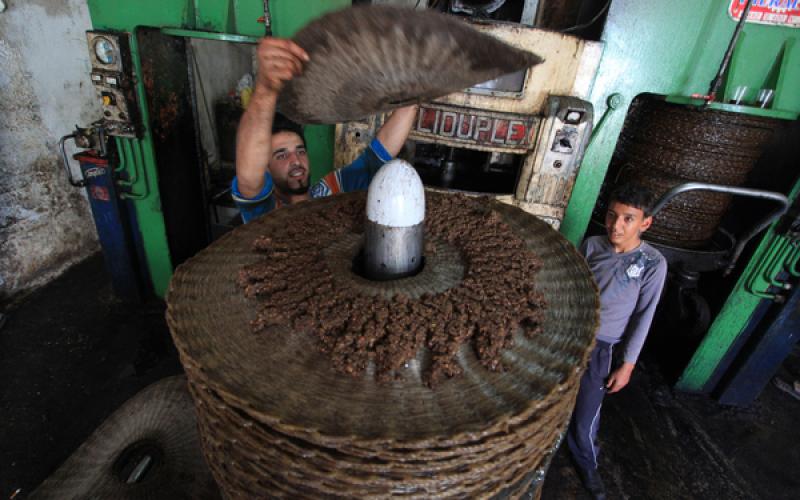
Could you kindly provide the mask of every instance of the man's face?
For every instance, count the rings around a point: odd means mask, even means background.
[[[268,166],[269,171],[278,190],[285,194],[303,194],[308,191],[309,163],[304,142],[300,136],[292,132],[280,132],[272,136],[272,151]]]
[[[649,228],[652,223],[652,216],[645,217],[644,213],[641,209],[615,201],[610,204],[605,219],[605,224],[609,241],[617,248],[626,251],[631,250],[640,244],[640,235]]]

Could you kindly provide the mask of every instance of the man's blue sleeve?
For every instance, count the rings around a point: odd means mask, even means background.
[[[234,201],[242,216],[243,222],[247,223],[253,219],[269,212],[275,208],[275,199],[273,195],[273,181],[269,173],[265,173],[264,184],[263,188],[255,197],[247,198],[240,193],[238,186],[237,178],[235,176],[232,182],[232,196]]]
[[[391,155],[387,152],[383,144],[375,137],[369,145],[359,157],[352,163],[339,171],[338,175],[341,186],[343,192],[349,192],[367,189],[371,180],[383,164],[393,159]]]

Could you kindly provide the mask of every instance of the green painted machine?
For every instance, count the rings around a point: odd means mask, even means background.
[[[93,29],[89,36],[94,82],[104,102],[103,136],[113,138],[119,194],[133,209],[142,270],[156,295],[163,297],[174,267],[211,241],[206,220],[200,217],[208,200],[198,187],[205,181],[199,170],[196,107],[186,40],[201,39],[254,45],[262,35],[290,36],[302,25],[325,12],[349,5],[351,0],[136,0],[88,0]],[[800,9],[796,0],[752,0],[748,22],[743,23],[735,44],[730,43],[748,2],[744,0],[645,2],[638,0],[611,0],[592,22],[606,20],[599,39],[604,48],[589,99],[594,109],[594,128],[560,230],[575,244],[584,237],[631,105],[640,95],[655,94],[674,104],[794,121],[800,113],[800,47]],[[745,332],[759,321],[759,310],[780,299],[796,280],[799,249],[796,235],[784,218],[758,237],[738,265],[738,278],[676,384],[678,389],[710,393],[741,348]],[[333,127],[319,126],[306,130],[312,164],[324,169],[333,164]],[[531,13],[558,2],[526,0],[523,17],[534,23]],[[798,198],[800,184],[795,176],[781,191],[794,204]],[[771,89],[770,99],[758,101],[758,89]],[[318,179],[325,171],[314,171],[311,176]]]
[[[610,5],[602,37],[605,47],[598,75],[593,86],[591,99],[597,118],[595,132],[585,155],[561,231],[575,244],[583,238],[624,123],[628,107],[637,96],[648,93],[666,96],[667,100],[689,106],[704,106],[706,101],[691,98],[706,95],[719,70],[738,23],[730,13],[745,6],[746,2],[734,0],[651,2],[613,0]],[[714,101],[707,104],[710,108],[796,121],[800,110],[800,94],[795,90],[800,80],[800,30],[798,26],[798,2],[768,2],[755,0],[753,6],[762,15],[770,13],[787,24],[745,23],[733,50],[728,68],[722,75],[720,90]],[[785,274],[797,273],[798,244],[795,236],[778,233],[773,226],[761,238],[747,263],[740,263],[744,270],[679,379],[676,388],[686,391],[708,393],[713,391],[724,370],[741,347],[742,337],[762,302],[782,299],[775,291],[786,286]],[[774,97],[768,110],[756,105],[755,89],[774,89]],[[737,87],[752,88],[748,105],[730,104]],[[785,186],[785,193],[793,203],[797,201],[800,185],[795,175],[794,184]],[[770,4],[782,8],[770,9]]]
[[[131,90],[108,103],[104,101],[104,112],[113,114],[123,99],[138,110],[134,132],[113,137],[120,160],[116,171],[122,176],[118,183],[122,197],[132,203],[138,221],[144,264],[154,292],[163,297],[174,266],[210,242],[203,228],[195,228],[195,234],[172,238],[171,243],[162,190],[166,187],[162,181],[169,176],[168,170],[158,172],[164,160],[158,157],[156,142],[167,137],[154,137],[154,130],[161,126],[159,122],[178,110],[169,108],[171,95],[166,102],[153,98],[153,88],[159,89],[160,82],[148,90],[145,67],[153,54],[141,50],[142,34],[148,33],[145,38],[163,38],[154,42],[167,68],[162,69],[178,77],[187,71],[188,63],[182,58],[170,53],[171,49],[186,50],[182,39],[200,38],[235,43],[254,44],[265,34],[288,37],[310,20],[328,11],[350,5],[350,0],[304,0],[302,10],[291,0],[238,0],[234,2],[220,2],[215,0],[129,1],[88,0],[90,14],[95,33],[117,33],[126,38],[129,66],[119,71],[121,79],[129,78]],[[333,148],[333,128],[329,126],[308,127],[306,132],[312,163],[323,166],[329,164]],[[92,46],[93,65],[101,70],[106,69],[94,54],[98,49]],[[185,224],[184,220],[174,222],[174,231]],[[167,43],[164,37],[170,38],[171,44],[164,50]],[[160,36],[153,36],[152,30],[157,30]],[[204,210],[194,203],[200,214]],[[317,177],[325,172],[312,172]],[[114,131],[107,131],[108,135],[115,136]],[[106,38],[115,44],[116,39]],[[176,85],[186,90],[186,85]],[[191,111],[182,108],[181,113]],[[192,103],[179,103],[186,106]]]

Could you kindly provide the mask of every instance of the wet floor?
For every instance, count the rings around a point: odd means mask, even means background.
[[[160,302],[131,306],[115,300],[99,254],[75,267],[10,311],[0,334],[0,500],[6,500],[19,489],[21,499],[54,471],[117,407],[151,382],[182,372],[164,320],[164,306]],[[628,388],[606,399],[599,435],[601,447],[600,468],[611,498],[644,498],[795,499],[800,490],[800,402],[770,385],[753,404],[746,408],[725,407],[706,397],[674,393],[661,375],[658,364],[646,351]],[[587,499],[562,447],[555,457],[544,483],[543,499]],[[780,374],[788,379],[800,376],[800,355],[795,354],[784,365]]]

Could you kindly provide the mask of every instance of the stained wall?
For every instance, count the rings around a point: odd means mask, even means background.
[[[60,137],[69,133],[75,124],[86,125],[100,117],[100,107],[89,79],[89,64],[85,33],[91,27],[85,0],[4,0],[5,10],[0,13],[0,304],[57,276],[70,266],[98,249],[97,239],[88,203],[83,190],[69,185],[59,157],[57,144]]]

